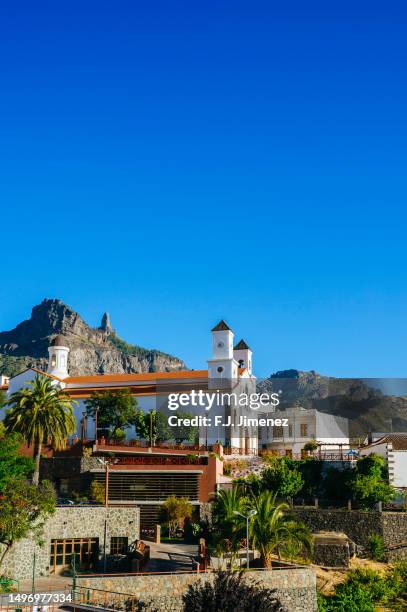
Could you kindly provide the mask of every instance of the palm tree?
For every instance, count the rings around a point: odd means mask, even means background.
[[[234,511],[242,511],[243,498],[239,487],[234,486],[232,489],[221,489],[217,494],[214,506],[214,513],[216,518],[219,523],[227,522],[236,520],[235,519]]]
[[[5,404],[11,408],[7,412],[4,422],[7,431],[20,433],[26,442],[34,445],[35,467],[32,479],[33,484],[38,485],[39,481],[39,474],[42,445],[51,436],[55,449],[65,448],[67,437],[76,431],[76,422],[73,407],[77,402],[70,399],[52,379],[38,375],[35,379],[29,382],[27,386],[13,393]]]
[[[250,527],[250,535],[253,546],[260,552],[260,558],[264,568],[271,569],[272,565],[272,556],[273,552],[289,542],[297,544],[300,550],[304,550],[310,552],[312,548],[312,537],[310,532],[302,523],[295,520],[288,514],[289,510],[289,505],[283,502],[279,504],[276,500],[276,496],[266,489],[258,495],[253,497],[253,507],[257,513],[251,520]]]
[[[227,554],[228,564],[232,567],[240,548],[244,545],[243,541],[245,534],[245,527],[241,521],[237,519],[235,512],[243,512],[247,499],[242,496],[240,487],[235,486],[229,490],[221,489],[218,493],[215,500],[213,514],[213,522],[216,530],[211,535],[212,545],[216,556],[223,560],[224,554]]]

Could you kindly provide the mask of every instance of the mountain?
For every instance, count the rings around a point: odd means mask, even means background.
[[[33,307],[30,319],[21,322],[12,331],[0,332],[0,374],[13,375],[30,366],[46,370],[48,361],[48,346],[55,335],[62,334],[66,339],[66,345],[70,348],[69,361],[69,374],[74,375],[85,375],[109,373],[129,373],[163,371],[171,371],[187,369],[183,361],[173,356],[157,350],[152,350],[129,344],[120,338],[112,328],[109,315],[104,313],[100,328],[92,328],[82,319],[80,315],[58,299],[45,299],[38,305]]]
[[[368,431],[383,432],[407,432],[407,398],[403,395],[386,395],[381,388],[386,388],[386,379],[372,379],[338,378],[321,375],[314,371],[305,372],[296,370],[277,371],[268,378],[259,381],[257,385],[257,391],[271,393],[280,391],[280,407],[284,409],[295,404],[307,409],[313,408],[323,412],[348,418],[351,437],[365,436]]]

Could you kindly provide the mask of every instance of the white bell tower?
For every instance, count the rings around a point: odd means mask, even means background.
[[[233,353],[234,358],[235,358],[239,365],[239,368],[245,368],[250,376],[252,373],[252,351],[245,341],[243,339],[238,342],[234,348]]]
[[[57,335],[52,341],[48,349],[49,357],[47,372],[55,377],[63,379],[68,377],[68,356],[70,349],[66,345],[65,338],[61,335]]]
[[[219,386],[215,381],[232,381],[238,377],[238,362],[234,359],[233,350],[233,343],[234,333],[222,319],[212,330],[212,359],[208,360],[208,378],[214,381],[215,386]]]

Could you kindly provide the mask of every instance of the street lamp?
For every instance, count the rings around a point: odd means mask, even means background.
[[[104,536],[104,548],[103,563],[103,567],[104,573],[106,573],[107,565],[106,547],[107,545],[107,519],[108,497],[109,476],[109,472],[110,462],[103,458],[97,458],[97,461],[104,467],[105,471],[105,513]]]
[[[257,510],[251,510],[247,516],[237,511],[233,511],[234,516],[235,515],[239,515],[240,516],[246,520],[246,553],[247,565],[247,569],[249,569],[249,522],[250,518],[251,518],[257,514]]]

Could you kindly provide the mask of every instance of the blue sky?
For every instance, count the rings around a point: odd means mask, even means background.
[[[291,367],[341,376],[405,376],[407,371],[406,198],[407,87],[406,82],[406,10],[402,3],[236,2],[93,2],[45,3],[12,2],[0,7],[0,171],[1,241],[0,330],[8,329],[29,315],[31,307],[46,297],[60,297],[95,326],[104,310],[109,310],[116,330],[129,341],[175,353],[196,369],[203,366],[210,350],[209,328],[223,317],[252,347],[258,376]]]

